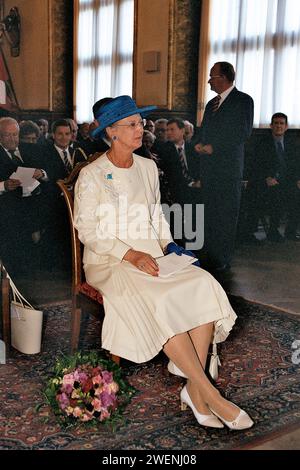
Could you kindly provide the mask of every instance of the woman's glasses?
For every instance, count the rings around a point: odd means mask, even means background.
[[[143,129],[145,127],[146,123],[146,119],[142,119],[142,120],[135,122],[133,121],[127,124],[114,124],[110,127],[128,127],[133,130],[134,130],[139,127]]]

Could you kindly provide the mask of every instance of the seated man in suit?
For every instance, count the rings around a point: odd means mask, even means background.
[[[300,164],[296,142],[286,136],[286,132],[288,128],[288,117],[283,113],[275,113],[272,117],[270,126],[271,132],[260,140],[255,149],[255,164],[257,172],[257,180],[259,205],[264,206],[265,210],[270,217],[270,225],[267,235],[267,239],[272,242],[283,242],[285,238],[280,234],[279,230],[280,222],[285,212],[287,212],[288,219],[285,234],[286,238],[294,240],[298,239],[297,233],[297,227],[299,220],[300,180]]]
[[[75,149],[71,147],[72,137],[72,131],[70,123],[66,119],[61,119],[54,122],[52,126],[52,132],[53,142],[49,142],[43,149],[44,155],[45,155],[47,168],[50,181],[54,183],[59,179],[65,179],[77,163],[87,160],[86,153],[79,147]]]
[[[178,203],[183,210],[185,204],[191,205],[193,212],[193,222],[189,225],[195,229],[196,215],[195,209],[197,204],[201,203],[198,161],[194,156],[194,151],[192,146],[184,140],[185,127],[184,122],[180,119],[169,119],[167,126],[167,135],[168,141],[161,146],[161,167],[164,172],[166,178],[170,196],[170,203]],[[187,232],[188,223],[182,228]],[[174,231],[175,227],[173,229],[174,237],[180,242]]]
[[[9,117],[0,118],[0,210],[1,214],[0,221],[0,232],[1,256],[8,270],[14,273],[26,268],[26,264],[29,260],[31,253],[32,235],[38,233],[42,227],[41,215],[44,211],[42,202],[41,191],[41,185],[36,188],[33,192],[25,191],[20,180],[11,177],[18,167],[24,167],[33,168],[33,178],[40,182],[47,181],[47,175],[45,171],[41,156],[36,145],[23,143],[19,144],[19,126],[16,120]]]
[[[54,259],[54,267],[63,268],[69,264],[68,256],[70,255],[69,238],[69,229],[68,216],[64,199],[56,183],[60,179],[65,179],[71,172],[76,164],[86,160],[86,154],[79,146],[74,149],[71,145],[72,139],[72,131],[70,121],[61,119],[54,122],[52,126],[52,134],[53,142],[48,142],[43,148],[45,163],[49,180],[45,194],[45,203],[47,207],[46,213],[47,221],[46,219],[47,232],[44,239],[44,248],[45,252],[43,257],[48,268],[50,262]]]

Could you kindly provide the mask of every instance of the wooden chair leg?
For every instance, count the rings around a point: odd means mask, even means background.
[[[70,347],[71,353],[74,353],[78,348],[79,339],[80,333],[81,317],[82,309],[75,306],[75,308],[72,308],[71,327],[71,343]]]
[[[10,299],[9,292],[10,286],[9,279],[5,277],[2,280],[2,309],[3,331],[3,340],[5,344],[6,348],[6,354],[7,356],[10,349],[11,341],[11,334],[10,311]]]

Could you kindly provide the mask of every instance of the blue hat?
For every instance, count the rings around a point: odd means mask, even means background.
[[[141,114],[143,118],[151,111],[157,108],[157,106],[147,106],[142,108],[138,108],[134,100],[130,96],[126,95],[122,95],[115,98],[110,101],[101,107],[98,111],[96,116],[99,126],[94,129],[91,133],[93,137],[98,137],[100,138],[104,136],[104,131],[106,127],[110,126],[114,123],[127,117],[136,114]]]

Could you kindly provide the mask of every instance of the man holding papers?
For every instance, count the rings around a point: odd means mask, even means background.
[[[19,144],[19,127],[17,121],[8,117],[0,118],[0,209],[1,213],[0,222],[0,255],[9,271],[16,273],[25,269],[31,253],[30,248],[32,241],[32,234],[38,232],[41,226],[41,216],[43,212],[40,195],[40,182],[47,181],[47,174],[41,167],[41,158],[33,144]]]

